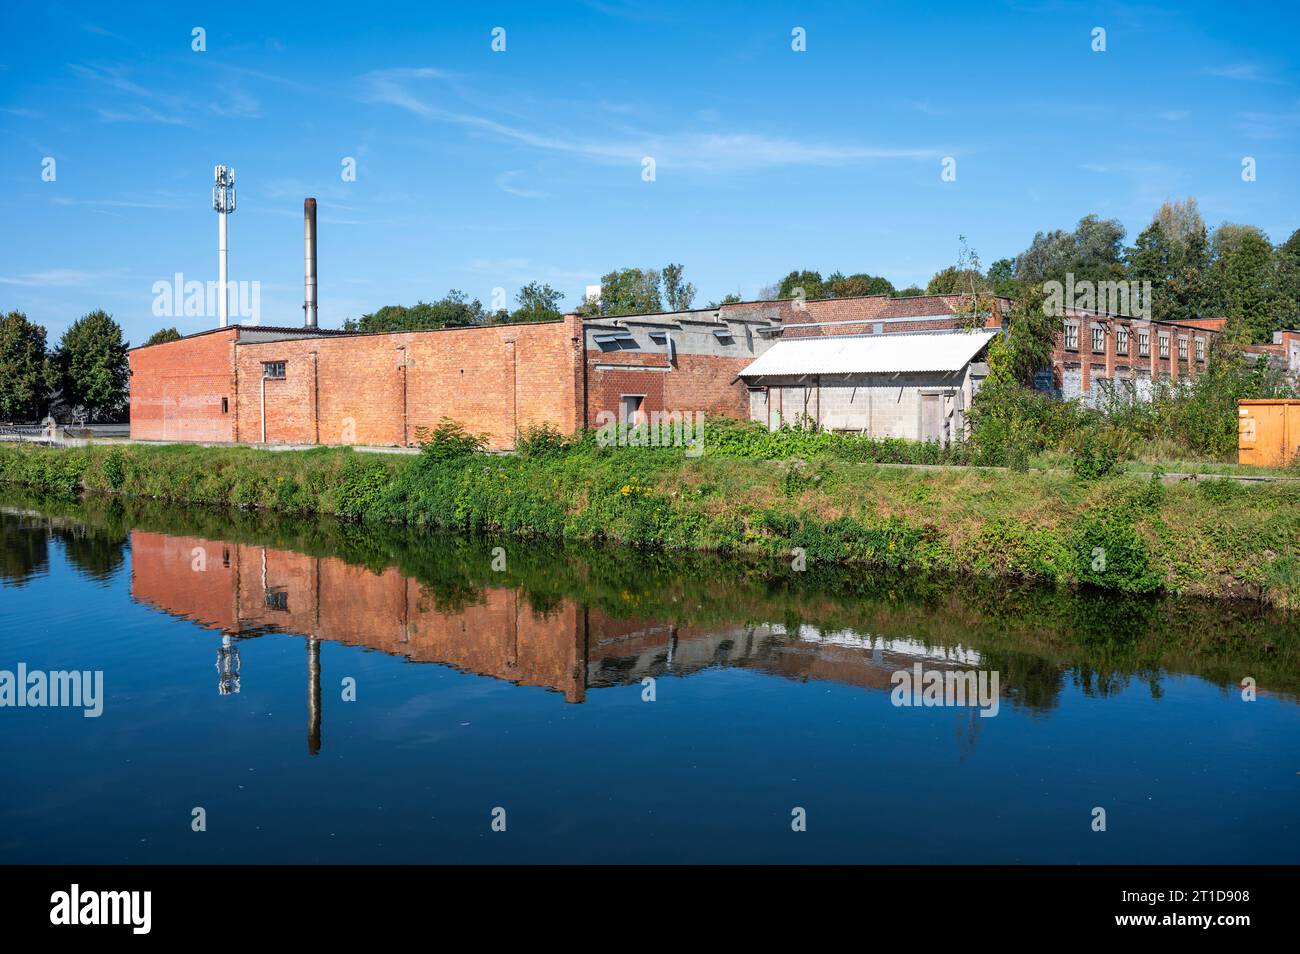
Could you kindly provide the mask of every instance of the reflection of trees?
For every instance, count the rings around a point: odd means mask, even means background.
[[[48,569],[48,534],[44,527],[24,526],[21,520],[4,516],[0,521],[3,528],[3,540],[0,546],[0,584],[12,586],[25,586],[32,578]]]
[[[1009,653],[1004,652],[986,654],[981,658],[980,669],[999,671],[1000,689],[1004,697],[1016,704],[1024,706],[1032,710],[1046,710],[1054,708],[1058,703],[1064,680],[1062,669],[1057,663],[1044,657],[1025,653]]]
[[[102,532],[97,532],[83,525],[69,528],[55,527],[53,532],[61,542],[68,561],[87,578],[99,582],[107,580],[125,561],[126,538]]]

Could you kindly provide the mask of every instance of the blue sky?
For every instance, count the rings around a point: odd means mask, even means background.
[[[1071,226],[1089,211],[1122,220],[1132,240],[1164,197],[1197,196],[1206,220],[1254,223],[1280,242],[1296,228],[1300,82],[1293,42],[1300,22],[1295,5],[1042,3],[966,4],[677,3],[612,0],[557,4],[352,3],[284,4],[5,4],[0,21],[0,310],[19,308],[58,336],[74,318],[98,306],[112,312],[135,343],[165,324],[189,333],[215,325],[211,317],[154,317],[154,282],[215,279],[217,216],[211,209],[211,167],[223,161],[237,168],[239,210],[231,217],[230,280],[260,281],[262,323],[299,325],[302,316],[302,198],[320,199],[320,314],[325,327],[388,303],[435,299],[454,287],[484,301],[535,278],[564,290],[570,306],[610,268],[683,262],[701,305],[735,291],[749,298],[794,267],[883,274],[901,288],[956,260],[962,234],[987,264],[1024,248],[1037,230]],[[1255,157],[1257,181],[1242,182],[1240,162]],[[956,159],[956,182],[941,181],[943,157]],[[492,52],[492,28],[505,28],[506,51]],[[806,52],[791,50],[793,28],[806,30]],[[1106,52],[1090,49],[1096,26],[1106,29]],[[192,50],[194,27],[206,30],[206,51]],[[356,159],[356,181],[342,181],[345,158]],[[641,177],[645,156],[655,158],[655,181]],[[55,159],[55,181],[42,181],[45,157]]]

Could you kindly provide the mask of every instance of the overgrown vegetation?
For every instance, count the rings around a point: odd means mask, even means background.
[[[1093,458],[1102,455],[1117,461],[1137,459],[1155,461],[1171,459],[1227,462],[1236,460],[1238,401],[1245,398],[1294,397],[1298,394],[1282,372],[1246,359],[1239,350],[1229,345],[1215,345],[1203,373],[1175,384],[1156,382],[1148,399],[1139,397],[1128,382],[1104,382],[1092,407],[1080,401],[1060,401],[1029,389],[997,370],[1004,345],[996,341],[990,352],[991,373],[977,395],[972,408],[971,460],[975,463],[1014,466],[1044,452],[1061,451]],[[1093,465],[1084,460],[1080,465],[1087,469]]]
[[[702,550],[786,561],[798,547],[812,566],[851,564],[867,573],[964,574],[1096,587],[1131,593],[1173,592],[1252,598],[1285,607],[1300,608],[1300,487],[1288,482],[1201,490],[1194,482],[1170,485],[1125,475],[1080,480],[1068,473],[1015,474],[972,468],[921,470],[876,466],[839,456],[840,438],[791,432],[770,440],[813,443],[804,461],[771,462],[753,430],[736,424],[729,454],[725,442],[692,460],[678,448],[601,448],[591,434],[571,440],[544,429],[529,432],[520,453],[506,456],[483,453],[478,437],[444,421],[418,456],[374,455],[338,449],[270,453],[247,448],[152,447],[0,448],[0,481],[64,492],[82,491],[292,513],[328,514],[377,525],[400,524],[581,543],[609,542],[650,550]]]

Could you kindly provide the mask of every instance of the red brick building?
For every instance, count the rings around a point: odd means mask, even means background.
[[[817,337],[952,334],[968,324],[962,295],[899,297],[878,296],[802,302],[790,300],[743,302],[687,312],[585,319],[571,314],[558,321],[381,334],[331,332],[314,329],[233,326],[131,351],[131,437],[137,440],[391,446],[416,445],[421,431],[448,417],[487,437],[493,449],[513,448],[518,432],[531,425],[548,424],[566,434],[611,421],[642,422],[660,412],[771,420],[769,398],[739,375],[777,341]],[[1148,396],[1155,382],[1193,377],[1205,368],[1211,343],[1222,330],[1223,318],[1160,323],[1071,309],[1039,386],[1067,398],[1095,399],[1101,381],[1128,382],[1139,396]],[[1279,332],[1274,343],[1251,350],[1300,374],[1300,331]],[[1005,327],[1010,301],[999,298],[979,323],[990,332]],[[941,430],[947,440],[961,432],[962,402],[942,389],[951,422]],[[967,401],[978,383],[978,367],[963,372]],[[824,406],[801,379],[804,409]],[[785,386],[779,405],[796,402]]]

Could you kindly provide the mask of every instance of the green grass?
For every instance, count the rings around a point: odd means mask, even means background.
[[[617,543],[649,550],[702,550],[789,560],[792,548],[801,548],[810,564],[849,564],[873,571],[1014,578],[1140,594],[1166,592],[1249,599],[1300,609],[1300,483],[1249,484],[1214,482],[1168,484],[1124,474],[1086,482],[1064,472],[1013,472],[980,468],[905,469],[824,456],[782,462],[711,454],[689,459],[677,448],[599,448],[589,439],[531,442],[517,455],[486,455],[465,447],[410,456],[375,455],[330,448],[275,453],[245,448],[154,447],[0,448],[0,481],[67,493],[78,491],[286,513],[338,515],[346,520],[504,534],[526,539]]]

